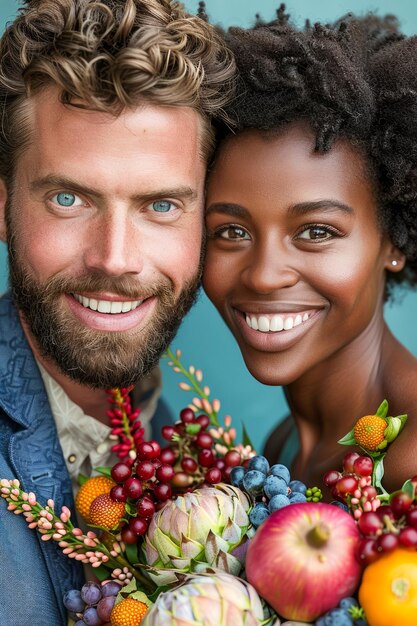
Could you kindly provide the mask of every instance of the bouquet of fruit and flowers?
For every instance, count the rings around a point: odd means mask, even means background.
[[[313,624],[320,626],[414,626],[417,622],[417,477],[408,480],[401,490],[389,495],[382,486],[384,456],[387,447],[404,427],[406,416],[391,417],[385,400],[374,415],[363,416],[340,443],[361,448],[361,452],[349,451],[344,458],[342,471],[328,471],[323,480],[334,502],[323,504],[321,490],[291,479],[289,469],[280,463],[270,466],[266,458],[255,453],[243,428],[242,443],[238,443],[230,415],[219,421],[220,401],[210,399],[210,389],[202,383],[203,373],[191,366],[186,370],[180,360],[180,352],[167,352],[171,367],[185,378],[179,386],[195,396],[175,424],[163,426],[162,435],[168,444],[163,448],[155,441],[144,441],[139,411],[132,408],[128,389],[111,389],[109,414],[115,451],[120,459],[112,468],[97,468],[98,476],[80,478],[81,485],[76,500],[76,510],[90,528],[85,530],[72,522],[70,509],[54,510],[54,502],[38,503],[35,494],[23,492],[17,480],[3,478],[0,489],[10,511],[24,516],[29,527],[39,532],[43,541],[55,541],[67,556],[90,566],[95,577],[78,590],[69,590],[63,600],[73,624],[84,626],[268,626]]]

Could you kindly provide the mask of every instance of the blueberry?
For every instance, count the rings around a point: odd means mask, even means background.
[[[355,623],[355,626],[368,626],[365,618],[358,618]]]
[[[262,493],[265,481],[265,474],[258,470],[248,470],[245,474],[242,481],[244,490],[250,494],[254,496],[258,495]]]
[[[236,466],[234,467],[233,467],[230,473],[230,480],[232,485],[236,487],[242,488],[243,484],[242,485],[243,478],[246,472],[246,469],[242,466]]]
[[[358,607],[358,603],[356,599],[352,597],[344,597],[339,603],[339,608],[341,608],[347,610],[352,607]]]
[[[290,481],[288,486],[289,486],[292,492],[295,492],[302,493],[304,496],[308,487],[302,482],[298,480],[294,480]]]
[[[325,615],[324,615],[320,617],[315,621],[315,626],[326,626]]]
[[[289,470],[285,465],[281,464],[276,464],[270,467],[269,474],[283,478],[287,484],[287,486],[290,481],[290,474]]]
[[[266,476],[264,487],[264,491],[266,495],[269,499],[278,494],[287,495],[288,491],[288,487],[286,482],[280,477],[272,475]]]
[[[348,612],[344,609],[336,608],[327,613],[325,617],[325,626],[354,626],[352,618]]]
[[[349,510],[346,504],[343,503],[339,501],[334,500],[336,501],[332,501],[331,504],[338,507],[339,508],[345,511],[345,512],[349,512]]]
[[[249,519],[253,526],[257,528],[264,521],[268,518],[270,514],[267,505],[264,503],[257,503],[249,513]]]
[[[303,503],[307,501],[306,497],[304,494],[295,491],[295,492],[289,494],[288,498],[289,498],[291,504],[299,503]]]
[[[267,459],[263,456],[258,455],[253,457],[249,460],[248,466],[248,470],[257,470],[262,472],[265,474],[267,474],[269,470],[269,463]]]
[[[269,509],[270,513],[272,513],[290,504],[290,502],[289,498],[285,495],[281,494],[276,494],[278,495],[273,496],[269,502]]]
[[[63,603],[67,610],[75,613],[84,611],[85,604],[81,596],[81,591],[73,589],[65,593],[63,599]]]

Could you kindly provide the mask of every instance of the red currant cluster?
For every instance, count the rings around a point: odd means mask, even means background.
[[[138,445],[143,441],[144,429],[139,419],[140,409],[132,409],[130,393],[134,386],[126,388],[116,388],[108,390],[108,402],[113,405],[113,409],[105,411],[110,420],[110,424],[112,428],[111,434],[111,438],[118,442],[111,447],[112,451],[116,453],[119,458],[123,460],[135,457]]]
[[[230,483],[230,470],[243,462],[240,453],[236,450],[230,450],[221,458],[216,451],[214,439],[207,430],[211,419],[205,414],[196,416],[190,408],[184,408],[180,414],[180,420],[173,425],[167,425],[162,428],[162,436],[171,443],[163,449],[157,441],[141,442],[136,445],[136,459],[128,458],[114,465],[111,470],[111,477],[117,484],[111,489],[110,496],[113,501],[125,503],[129,522],[121,529],[121,539],[128,544],[134,544],[146,532],[153,514],[172,496],[191,490],[204,483],[215,484],[222,481]]]
[[[215,451],[215,441],[207,429],[210,424],[210,418],[205,414],[196,415],[190,408],[184,408],[180,413],[180,420],[173,425],[167,425],[162,428],[162,436],[171,444],[162,450],[162,454],[175,467],[175,474],[172,479],[171,483],[177,492],[193,488],[203,483],[214,484],[221,482],[230,482],[230,473],[232,468],[242,463],[242,458],[238,450],[228,450],[224,456]]]
[[[364,512],[368,512],[375,511],[380,505],[380,500],[377,499],[377,490],[372,484],[372,476],[374,465],[371,457],[352,451],[347,453],[343,459],[343,471],[331,470],[326,473],[323,478],[325,485],[329,488],[333,498],[347,504],[351,510],[355,519],[359,519]]]
[[[359,545],[359,559],[367,565],[377,559],[381,553],[389,552],[399,546],[408,547],[417,547],[417,499],[415,493],[417,482],[417,476],[409,481],[413,488],[414,495],[402,490],[393,493],[389,498],[389,504],[383,504],[376,511],[366,512],[358,519],[358,526],[363,538]]]

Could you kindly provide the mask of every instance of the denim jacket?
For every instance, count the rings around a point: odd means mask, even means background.
[[[71,484],[41,377],[31,350],[25,338],[16,308],[8,294],[0,298],[0,478],[18,478],[24,491],[34,491],[39,502],[44,503],[51,497],[55,502],[55,509],[58,513],[64,504],[73,510],[73,498]],[[28,529],[24,518],[9,511],[5,500],[0,499],[0,626],[66,626],[67,616],[62,601],[65,590],[82,587],[83,573],[81,564],[65,556],[54,541],[41,541],[38,531]]]

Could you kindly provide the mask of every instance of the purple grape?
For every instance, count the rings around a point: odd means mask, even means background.
[[[97,606],[97,610],[98,616],[105,622],[110,622],[110,617],[114,604],[116,600],[116,596],[108,596],[102,598],[99,602]]]
[[[104,622],[99,616],[96,608],[89,606],[84,612],[83,619],[86,625],[87,626],[101,626]]]
[[[96,605],[102,596],[101,590],[101,586],[93,582],[89,581],[82,586],[81,593],[81,597],[88,606]]]
[[[122,586],[119,582],[115,581],[109,581],[102,585],[101,589],[102,597],[115,596],[119,593],[122,588]]]
[[[72,589],[65,593],[63,599],[63,603],[67,610],[75,613],[83,611],[85,607],[85,603],[82,598],[80,590]]]
[[[77,620],[74,625],[75,626],[86,626],[86,623],[82,620]]]

